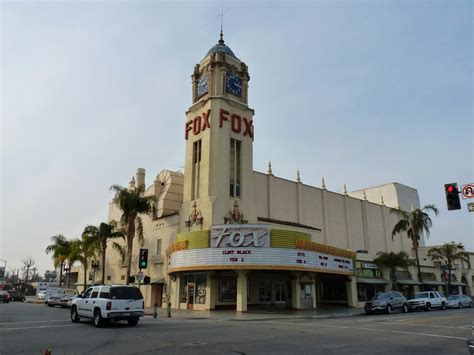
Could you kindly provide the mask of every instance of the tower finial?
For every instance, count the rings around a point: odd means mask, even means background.
[[[322,184],[321,185],[322,189],[326,189],[326,187],[324,177],[322,177]]]
[[[364,189],[363,194],[363,199],[367,201],[366,191]]]
[[[297,170],[297,176],[296,181],[299,183],[301,183],[301,179],[299,170]]]
[[[346,184],[344,184],[343,189],[344,194],[347,195],[348,195]]]
[[[222,45],[224,44],[223,33],[223,19],[224,15],[228,10],[228,9],[224,11],[223,8],[223,4],[221,7],[221,13],[216,17],[219,18],[220,16],[221,25],[220,38],[218,42],[218,43]]]
[[[272,166],[270,161],[268,164],[268,174],[271,175],[272,175]]]

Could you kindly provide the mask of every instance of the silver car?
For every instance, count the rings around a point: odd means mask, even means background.
[[[385,292],[386,293],[379,292],[371,299],[366,303],[364,308],[366,313],[370,314],[378,312],[385,312],[391,314],[393,310],[400,310],[406,313],[410,310],[406,298],[399,292],[395,291]]]
[[[467,307],[472,308],[473,303],[471,298],[469,296],[465,295],[452,295],[447,298],[447,307],[450,308],[459,308]]]

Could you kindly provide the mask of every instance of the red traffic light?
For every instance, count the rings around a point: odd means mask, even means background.
[[[447,188],[447,191],[451,193],[452,192],[454,191],[454,187],[451,185],[450,184]]]

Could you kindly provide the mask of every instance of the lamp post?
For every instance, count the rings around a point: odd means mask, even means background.
[[[98,261],[92,261],[91,267],[93,270],[92,285],[95,285],[95,275],[96,271],[100,268],[100,262]]]
[[[7,261],[2,259],[0,259],[0,261],[4,262],[3,272],[1,273],[0,274],[0,278],[2,281],[2,285],[5,285],[5,279],[6,269]]]
[[[70,279],[69,275],[70,267],[69,265],[65,265],[64,268],[65,273],[66,271],[66,276],[68,288],[70,288]]]

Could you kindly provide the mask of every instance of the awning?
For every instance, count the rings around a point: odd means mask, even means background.
[[[406,279],[407,280],[397,280],[398,285],[399,284],[410,285],[420,285],[420,283],[418,281]]]
[[[456,282],[451,282],[451,286],[467,286],[467,284],[466,283]],[[446,283],[442,283],[445,285],[447,285],[447,281]]]
[[[444,286],[445,284],[445,282],[439,281],[423,281],[424,286],[425,285],[429,285]]]
[[[150,282],[150,284],[164,284],[165,282],[164,278],[155,278],[157,279],[152,279]]]
[[[370,278],[357,278],[357,282],[359,283],[372,284],[388,284],[391,282],[389,281],[384,279]]]

